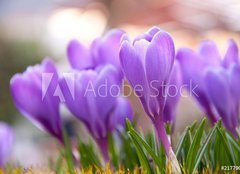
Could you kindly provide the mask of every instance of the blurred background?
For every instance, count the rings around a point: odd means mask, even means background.
[[[225,52],[226,40],[232,37],[239,45],[240,41],[240,0],[132,0],[40,0],[0,0],[0,120],[8,122],[13,126],[15,134],[15,141],[11,156],[11,159],[23,165],[47,163],[47,158],[54,155],[54,151],[56,144],[54,141],[50,141],[47,135],[36,128],[28,121],[18,113],[12,102],[9,92],[9,81],[12,75],[25,69],[27,65],[38,63],[46,56],[51,57],[57,64],[60,71],[64,71],[69,69],[66,58],[66,46],[70,39],[76,38],[88,45],[93,39],[102,35],[108,30],[112,28],[121,28],[127,32],[132,38],[138,34],[147,30],[154,25],[170,32],[174,39],[176,47],[187,46],[195,48],[199,41],[207,38],[215,40],[221,52]],[[178,108],[175,134],[196,119],[201,119],[204,115],[193,100],[189,98],[183,98],[180,102]],[[139,121],[144,130],[149,128],[149,121],[142,116]],[[137,99],[133,97],[132,101],[134,108],[141,108]],[[144,114],[142,110],[138,111],[138,115]]]

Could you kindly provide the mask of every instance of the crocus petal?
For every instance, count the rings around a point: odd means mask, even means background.
[[[107,120],[110,115],[110,114],[114,109],[116,99],[120,94],[120,88],[117,81],[116,82],[117,76],[117,71],[115,67],[110,65],[106,65],[100,72],[95,85],[95,89],[96,93],[95,100],[97,108],[97,114],[98,114],[96,119],[99,119],[98,115],[100,115],[102,120],[105,122],[107,122]]]
[[[90,114],[89,116],[90,109],[86,98],[88,93],[93,93],[95,94],[93,81],[94,82],[96,79],[97,74],[95,71],[91,70],[86,70],[82,71],[73,71],[68,74],[67,74],[60,79],[60,86],[64,96],[66,106],[67,106],[71,113],[83,122],[89,131],[91,131],[91,127],[90,124],[92,120],[92,116]]]
[[[202,41],[199,46],[199,52],[203,59],[206,63],[213,66],[217,66],[221,64],[221,60],[218,49],[217,49],[216,45],[213,41],[209,40],[204,40],[206,41]]]
[[[81,69],[92,68],[93,66],[92,60],[90,56],[89,50],[82,44],[79,41],[75,40],[71,40],[69,44],[67,49],[67,53],[68,59],[69,62],[72,67],[73,68],[81,70]]]
[[[124,41],[121,47],[120,52],[120,59],[123,70],[129,82],[133,88],[137,87],[139,85],[142,87],[145,92],[147,91],[148,87],[146,79],[145,72],[142,62],[141,58],[138,55],[133,47],[128,41]],[[144,96],[145,95],[143,91],[139,90],[135,92],[140,96]],[[136,69],[138,73],[138,75],[136,75],[136,74]]]
[[[106,34],[104,38],[102,38],[100,47],[99,48],[99,58],[101,58],[101,62],[113,64],[116,68],[120,68],[119,55],[119,49],[121,44],[120,42],[122,37],[125,32],[121,30],[117,29],[113,29]]]
[[[171,73],[167,92],[167,97],[166,102],[163,113],[163,118],[164,122],[169,122],[174,123],[174,122],[176,115],[176,110],[177,104],[180,98],[180,89],[182,84],[182,80],[181,69],[178,61],[175,61],[174,64],[173,69]]]
[[[205,82],[207,93],[212,102],[216,108],[216,109],[221,117],[225,126],[229,128],[229,127],[231,124],[231,98],[230,89],[228,83],[228,77],[226,73],[226,72],[221,69],[207,69],[206,71],[205,78]]]
[[[12,129],[6,124],[2,122],[0,122],[0,166],[1,168],[4,164],[6,159],[9,154],[12,144],[13,140],[13,136]]]
[[[236,63],[237,65],[239,61],[238,58],[239,54],[238,56],[238,49],[237,45],[235,41],[231,39],[231,40],[228,41],[228,47],[224,57],[223,64],[224,67],[227,68],[232,64]]]
[[[230,82],[230,86],[232,94],[235,99],[239,104],[240,102],[240,66],[236,64],[234,64],[234,66],[233,64],[229,70]]]
[[[164,32],[158,32],[154,37],[148,48],[146,55],[146,72],[149,85],[153,80],[159,81],[157,82],[167,81],[168,74],[170,73],[173,63],[175,55],[174,45],[173,41],[171,37],[168,33]]]

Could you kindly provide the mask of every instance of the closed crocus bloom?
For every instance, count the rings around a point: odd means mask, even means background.
[[[116,67],[119,72],[118,71],[120,80],[123,77],[122,74],[120,65],[119,60],[119,54],[120,42],[121,38],[124,33],[122,30],[117,29],[113,29],[106,33],[104,37],[95,39],[92,43],[89,48],[78,41],[76,40],[71,40],[68,46],[67,53],[68,59],[71,65],[74,69],[82,70],[83,69],[94,69],[99,66],[102,66],[106,64],[111,64]]]
[[[4,164],[6,159],[9,154],[12,144],[13,138],[13,136],[11,128],[6,124],[2,122],[0,122],[0,169]]]
[[[129,101],[125,98],[119,96],[120,88],[118,82],[118,73],[115,67],[111,65],[107,65],[102,67],[95,70],[91,70],[73,71],[75,77],[66,76],[60,79],[60,84],[65,100],[65,104],[72,114],[82,121],[98,145],[106,162],[109,160],[107,146],[107,133],[110,133],[119,126],[123,126],[125,117],[126,118],[132,119],[132,112],[131,107]],[[72,86],[73,88],[69,87]]]
[[[180,172],[180,168],[178,164],[167,137],[166,131],[164,125],[163,111],[165,103],[166,97],[166,90],[173,64],[175,55],[174,46],[173,40],[169,34],[153,26],[148,32],[141,35],[136,38],[132,44],[128,39],[124,39],[122,43],[120,50],[120,59],[123,70],[126,77],[128,81],[135,91],[141,102],[145,111],[148,115],[152,121],[155,127],[158,137],[162,142],[165,149],[167,155],[172,161],[175,165],[177,172]]]
[[[175,61],[173,67],[173,69],[170,76],[169,83],[166,94],[166,102],[164,107],[163,116],[164,122],[172,123],[170,124],[174,127],[175,120],[176,116],[176,110],[178,102],[180,98],[181,88],[182,82],[182,78],[180,66],[178,61]]]
[[[206,70],[205,78],[206,86],[206,90],[209,97],[209,99],[213,104],[219,116],[221,116],[224,125],[234,136],[238,136],[237,135],[236,129],[238,125],[238,111],[239,107],[238,106],[238,102],[233,98],[235,97],[231,90],[230,79],[229,75],[225,69],[221,68],[214,68],[216,69],[211,68]]]
[[[213,124],[220,118],[222,118],[223,123],[227,129],[236,135],[236,130],[238,110],[240,98],[238,86],[240,85],[240,76],[238,48],[236,44],[233,40],[229,40],[226,52],[223,57],[221,56],[214,42],[209,40],[207,40],[200,43],[198,51],[193,50],[188,48],[180,48],[176,56],[180,63],[182,71],[184,83],[189,85],[187,87],[191,95],[198,101],[200,105],[206,113]],[[193,86],[195,86],[194,91],[191,91]],[[228,104],[223,104],[228,100]]]
[[[13,76],[10,82],[10,88],[14,103],[21,113],[39,127],[47,131],[55,137],[62,141],[62,136],[61,123],[59,111],[59,105],[60,101],[58,97],[54,95],[56,89],[58,84],[58,75],[55,67],[53,63],[48,59],[44,59],[41,64],[33,66],[29,66],[26,71],[21,74],[17,74]]]

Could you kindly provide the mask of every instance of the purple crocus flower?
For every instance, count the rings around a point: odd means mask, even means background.
[[[107,143],[107,133],[111,132],[119,126],[123,126],[125,117],[128,117],[131,121],[132,117],[132,112],[131,107],[129,101],[125,98],[119,96],[119,92],[118,71],[114,66],[110,65],[105,65],[94,70],[90,69],[91,70],[73,71],[74,77],[73,79],[72,76],[66,76],[60,79],[60,85],[65,99],[65,103],[68,108],[72,114],[82,121],[98,145],[106,162],[109,160],[108,154]]]
[[[175,60],[172,71],[170,77],[169,84],[167,88],[166,97],[167,95],[166,101],[163,112],[163,119],[166,124],[166,122],[171,123],[172,127],[173,129],[174,127],[176,115],[176,110],[178,102],[180,98],[180,93],[182,82],[182,78],[180,65],[178,61],[176,60]]]
[[[89,68],[93,69],[97,67],[97,66],[101,66],[107,64],[111,64],[117,68],[119,72],[119,75],[120,81],[123,76],[121,71],[121,67],[119,61],[119,54],[120,42],[121,38],[124,33],[122,30],[116,29],[112,29],[102,38],[98,38],[93,41],[89,48],[84,45],[78,41],[74,40],[70,41],[69,45],[68,46],[67,53],[68,59],[72,67],[72,68],[80,70],[85,69],[89,69]]]
[[[227,50],[223,58],[222,58],[214,42],[209,40],[207,40],[200,43],[198,51],[193,50],[188,48],[180,48],[176,56],[180,63],[183,75],[183,80],[185,84],[189,84],[188,89],[191,95],[196,99],[213,124],[220,118],[222,118],[223,123],[228,130],[234,135],[236,136],[236,129],[238,122],[238,112],[240,97],[239,91],[240,79],[240,69],[238,52],[238,48],[236,44],[233,40],[229,40]],[[192,94],[191,86],[197,86]]]
[[[27,68],[25,72],[21,74],[17,74],[13,76],[10,82],[10,88],[14,103],[21,113],[39,127],[44,129],[57,138],[61,141],[62,137],[61,123],[59,111],[59,105],[60,101],[58,97],[54,96],[58,83],[58,75],[55,67],[53,63],[48,59],[44,59],[40,65],[30,66]]]
[[[138,96],[142,104],[145,111],[149,117],[152,121],[156,130],[158,138],[162,141],[165,151],[168,157],[175,162],[177,161],[173,152],[165,130],[164,123],[163,112],[166,99],[166,90],[173,65],[174,61],[175,53],[173,40],[169,34],[153,26],[148,32],[141,35],[136,38],[132,44],[128,39],[123,38],[122,44],[120,50],[120,61],[125,75],[128,81]],[[181,171],[179,166],[177,162],[175,166],[177,171]]]
[[[6,124],[2,122],[0,122],[0,167],[2,167],[4,165],[6,158],[8,155],[12,145],[13,137],[12,131],[10,127]]]

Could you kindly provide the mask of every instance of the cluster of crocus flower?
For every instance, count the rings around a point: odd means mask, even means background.
[[[120,86],[123,75],[119,61],[118,51],[120,46],[120,39],[124,32],[120,30],[112,30],[102,38],[94,40],[89,49],[76,40],[72,40],[69,44],[67,49],[68,59],[72,68],[69,73],[69,76],[64,75],[59,77],[54,64],[47,58],[43,60],[41,64],[33,66],[29,66],[24,73],[14,75],[10,82],[11,93],[15,104],[22,114],[32,121],[39,127],[47,131],[61,142],[63,142],[62,129],[62,125],[59,110],[60,103],[64,102],[72,114],[78,118],[85,126],[95,140],[99,147],[105,160],[108,161],[107,135],[119,127],[124,126],[126,117],[132,120],[132,110],[128,99],[121,96]]]
[[[186,84],[192,83],[197,86],[196,91],[192,94],[189,88],[190,94],[195,98],[206,113],[209,118],[213,124],[219,119],[221,118],[224,125],[234,136],[238,136],[237,135],[236,129],[238,125],[238,119],[240,96],[239,98],[240,90],[239,92],[240,80],[240,68],[239,61],[238,48],[236,44],[233,40],[229,40],[227,49],[225,54],[222,58],[214,42],[209,40],[205,40],[200,43],[198,51],[195,51],[189,48],[180,48],[176,56],[180,63],[181,64],[184,82]]]
[[[5,162],[9,152],[12,145],[13,137],[12,129],[5,123],[4,122],[0,122],[0,169],[3,166]]]
[[[10,83],[12,96],[17,107],[25,116],[57,138],[62,142],[62,132],[60,115],[59,110],[60,98],[58,94],[62,95],[64,103],[72,114],[80,120],[86,127],[98,145],[105,160],[109,160],[107,149],[107,134],[114,131],[118,127],[124,125],[125,118],[132,119],[132,110],[129,101],[118,92],[122,84],[121,80],[125,76],[139,98],[145,111],[151,120],[156,131],[156,136],[163,144],[167,157],[171,161],[176,173],[182,173],[174,154],[165,129],[165,123],[169,121],[173,126],[176,115],[176,108],[180,95],[181,85],[191,82],[198,86],[195,93],[192,94],[204,109],[213,123],[221,117],[226,128],[236,135],[237,117],[240,97],[239,85],[240,69],[238,59],[238,52],[236,44],[230,40],[228,49],[222,61],[214,43],[210,41],[202,42],[198,53],[188,48],[181,48],[178,52],[175,60],[175,49],[173,40],[170,34],[154,26],[148,31],[136,37],[132,43],[126,33],[121,30],[111,30],[102,38],[95,39],[89,47],[82,44],[78,40],[73,40],[69,43],[67,51],[68,59],[71,66],[70,75],[59,77],[54,64],[48,59],[43,60],[42,64],[28,67],[26,71],[22,74],[17,74],[12,78]],[[49,79],[43,81],[43,77]]]

